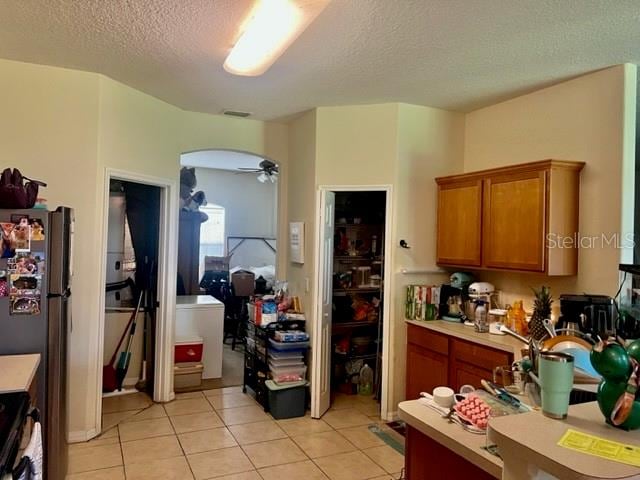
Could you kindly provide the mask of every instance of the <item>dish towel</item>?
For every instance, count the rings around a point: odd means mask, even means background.
[[[35,422],[29,443],[24,452],[23,457],[14,471],[13,480],[43,480],[42,470],[43,466],[43,457],[42,434],[41,426],[40,422]]]

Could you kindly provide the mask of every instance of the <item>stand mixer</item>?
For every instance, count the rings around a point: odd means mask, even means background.
[[[469,285],[468,290],[468,295],[476,305],[478,301],[482,301],[487,305],[490,316],[492,313],[492,303],[493,305],[492,299],[496,294],[494,285],[488,282],[474,282]],[[495,326],[495,321],[494,324],[490,324],[490,333],[501,335],[505,334],[501,332]],[[470,326],[474,324],[471,318],[465,324]]]

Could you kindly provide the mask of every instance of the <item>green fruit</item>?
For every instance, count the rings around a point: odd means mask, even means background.
[[[610,416],[616,403],[621,395],[626,391],[626,384],[621,382],[616,382],[603,380],[598,387],[597,396],[597,402],[599,407],[607,422],[610,423]],[[630,430],[640,428],[640,401],[635,400],[632,410],[628,418],[619,428]]]
[[[627,352],[629,356],[633,358],[640,363],[640,339],[637,339],[632,342],[627,348]]]
[[[607,344],[600,352],[595,347],[590,354],[590,359],[593,367],[603,378],[610,381],[626,383],[631,373],[631,362],[626,350],[620,345],[616,343]]]

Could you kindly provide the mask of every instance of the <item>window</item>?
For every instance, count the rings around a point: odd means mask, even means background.
[[[225,252],[225,208],[217,205],[210,204],[199,209],[208,215],[208,220],[200,225],[200,231],[199,271],[199,278],[202,278],[204,271],[204,260],[205,256],[224,256]]]

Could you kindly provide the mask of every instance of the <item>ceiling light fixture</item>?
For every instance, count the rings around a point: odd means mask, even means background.
[[[246,76],[259,76],[268,70],[271,66],[322,11],[330,0],[258,0],[257,3],[243,29],[240,37],[228,56],[224,64],[225,70],[232,74]]]

